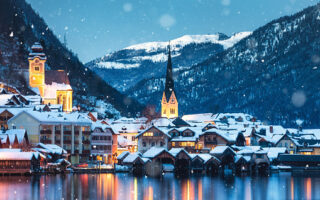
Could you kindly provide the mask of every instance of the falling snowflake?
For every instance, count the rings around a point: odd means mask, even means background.
[[[165,14],[161,16],[159,20],[160,24],[163,28],[168,29],[176,23],[176,22],[175,18],[168,14]]]
[[[125,3],[123,6],[123,10],[126,12],[131,12],[132,10],[132,4],[130,3]]]

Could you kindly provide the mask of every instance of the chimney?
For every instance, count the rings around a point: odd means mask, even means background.
[[[273,133],[273,126],[268,127],[270,128],[270,133]]]

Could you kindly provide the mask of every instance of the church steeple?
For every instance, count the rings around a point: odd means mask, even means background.
[[[174,85],[172,69],[171,52],[170,47],[170,43],[169,41],[168,50],[168,57],[167,66],[166,75],[165,90],[166,100],[169,101],[169,97],[170,99],[171,94],[174,90]]]
[[[170,44],[169,42],[168,49],[168,58],[166,74],[166,78],[165,87],[161,103],[161,115],[162,117],[173,118],[178,117],[178,101],[177,101],[175,92],[174,87],[173,72],[172,67],[171,52],[170,48]]]

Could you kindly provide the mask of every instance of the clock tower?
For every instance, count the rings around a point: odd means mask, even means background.
[[[29,83],[30,87],[34,87],[39,89],[39,92],[42,97],[44,95],[45,83],[45,63],[47,58],[46,57],[43,51],[43,47],[39,44],[41,43],[36,42],[31,48],[31,53],[30,51],[28,59],[29,63]]]

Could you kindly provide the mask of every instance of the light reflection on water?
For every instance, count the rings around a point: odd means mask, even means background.
[[[85,199],[131,199],[136,200],[140,199],[147,200],[165,199],[188,200],[197,199],[202,200],[213,199],[217,199],[221,200],[226,199],[320,199],[320,176],[313,175],[309,176],[296,175],[292,176],[288,173],[273,174],[269,177],[252,177],[248,176],[242,177],[225,176],[225,177],[192,176],[188,178],[175,178],[173,174],[167,174],[160,178],[135,177],[125,174],[85,174],[75,175],[37,176],[28,177],[22,176],[4,176],[0,177],[0,199]]]

